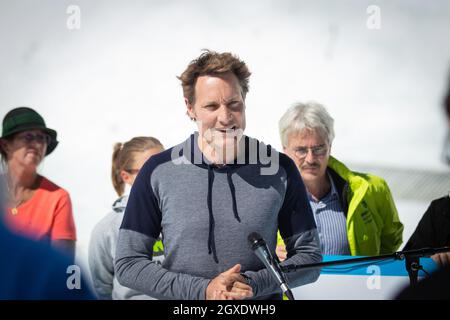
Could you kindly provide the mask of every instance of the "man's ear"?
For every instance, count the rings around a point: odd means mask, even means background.
[[[191,120],[195,120],[196,118],[195,111],[194,113],[194,108],[193,104],[190,103],[187,98],[184,98],[185,104],[186,104],[187,112],[186,112],[189,117]]]

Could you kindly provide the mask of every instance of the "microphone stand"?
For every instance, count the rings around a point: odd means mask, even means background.
[[[373,261],[391,260],[405,260],[405,266],[410,279],[410,285],[415,285],[418,280],[418,271],[423,269],[420,263],[420,257],[428,257],[435,254],[440,253],[450,252],[450,247],[441,247],[439,248],[425,248],[414,250],[400,251],[390,254],[366,257],[346,259],[301,265],[290,265],[284,266],[280,265],[282,272],[287,273],[302,270],[321,268],[330,266],[350,264]]]

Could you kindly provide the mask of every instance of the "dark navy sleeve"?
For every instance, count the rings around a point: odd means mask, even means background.
[[[155,177],[154,172],[158,170],[158,166],[170,160],[170,149],[153,156],[144,164],[133,185],[128,201],[118,238],[115,259],[115,272],[118,282],[122,285],[158,299],[175,299],[182,300],[205,299],[205,295],[210,279],[172,271],[163,267],[159,261],[153,259],[153,246],[161,231],[161,223],[162,215],[159,204],[159,197],[155,181],[151,179]]]
[[[283,239],[289,238],[309,230],[316,229],[316,226],[311,208],[309,202],[306,189],[298,169],[293,161],[289,157],[284,154],[280,153],[280,166],[286,171],[287,177],[287,185],[286,192],[283,204],[278,216],[278,220],[280,233]]]
[[[153,191],[151,184],[152,173],[158,164],[157,157],[151,157],[144,165],[141,169],[133,184],[126,208],[123,220],[121,225],[121,229],[126,229],[140,233],[152,238],[157,239],[161,231],[161,213],[156,196]]]

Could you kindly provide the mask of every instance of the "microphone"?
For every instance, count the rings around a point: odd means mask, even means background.
[[[276,281],[280,287],[283,293],[287,296],[289,300],[295,300],[293,295],[287,284],[285,277],[279,265],[278,260],[275,260],[270,252],[268,247],[266,243],[259,233],[254,232],[248,235],[248,240],[250,247],[254,252],[258,258],[262,261],[266,268]]]

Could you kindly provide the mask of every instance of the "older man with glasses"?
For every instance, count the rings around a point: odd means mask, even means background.
[[[340,162],[330,155],[332,143],[334,138],[333,119],[322,105],[315,103],[300,103],[291,107],[282,117],[279,122],[279,130],[284,152],[293,159],[299,170],[306,186],[309,200],[313,211],[320,237],[322,253],[326,255],[357,255],[366,256],[384,254],[395,252],[402,243],[403,226],[399,219],[396,207],[387,184],[383,179],[372,175],[353,172]],[[287,254],[281,239],[279,239],[277,254],[281,260],[285,259]]]

